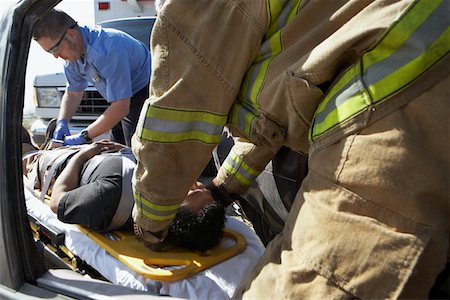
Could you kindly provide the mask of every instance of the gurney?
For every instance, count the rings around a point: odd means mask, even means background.
[[[47,205],[38,199],[32,192],[25,188],[25,192],[27,209],[34,237],[41,247],[46,247],[47,253],[54,253],[46,257],[61,268],[68,268],[95,278],[101,278],[116,284],[136,289],[192,299],[204,299],[208,298],[221,299],[231,298],[236,288],[245,276],[250,272],[263,251],[263,246],[256,235],[248,226],[233,218],[227,217],[226,227],[228,231],[220,246],[225,249],[235,245],[242,247],[243,237],[247,242],[247,246],[243,252],[207,269],[200,269],[194,264],[201,265],[205,263],[200,255],[199,262],[193,264],[175,259],[169,261],[170,268],[164,268],[164,264],[157,260],[150,260],[145,263],[145,267],[149,267],[152,271],[161,270],[158,276],[147,276],[143,273],[132,269],[127,261],[119,256],[115,257],[106,251],[108,241],[113,241],[119,238],[132,238],[115,234],[111,236],[98,234],[77,226],[60,222]],[[180,278],[177,271],[187,265],[189,266],[186,277],[184,272]],[[193,267],[197,273],[191,276]],[[178,274],[173,277],[169,274]],[[105,242],[104,247],[99,246]],[[196,261],[196,257],[190,261]],[[118,248],[113,246],[113,250]]]

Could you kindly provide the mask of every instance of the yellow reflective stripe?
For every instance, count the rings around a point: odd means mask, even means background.
[[[239,92],[239,99],[245,99],[247,91],[250,90],[250,85],[252,81],[251,78],[250,74],[253,73],[254,65],[252,67],[251,65],[249,69],[246,73],[243,79]]]
[[[239,113],[241,109],[241,105],[239,103],[235,103],[231,108],[230,114],[229,117],[229,123],[234,124],[236,128],[240,128],[238,125],[238,123]],[[243,131],[242,128],[241,131]],[[240,132],[243,133],[245,132]]]
[[[283,8],[284,3],[280,0],[273,0],[271,1],[267,1],[268,5],[268,13],[270,16],[270,22],[266,35],[270,37],[274,34],[279,30],[278,25],[276,21],[278,20],[278,17]]]
[[[276,33],[294,18],[298,13],[298,9],[302,0],[266,0],[268,18],[269,26],[265,36],[270,37]]]
[[[159,216],[151,213],[141,208],[137,207],[137,211],[148,219],[156,221],[168,221],[174,218],[176,214],[176,213],[170,215],[164,216]]]
[[[253,82],[248,87],[250,90],[250,94],[249,99],[255,108],[259,108],[259,104],[257,101],[257,97],[259,93],[265,79],[266,74],[269,67],[270,63],[273,59],[273,57],[263,61],[259,67],[260,67],[257,75]],[[271,49],[273,46],[271,41],[271,43]]]
[[[293,8],[290,12],[288,16],[287,23],[289,23],[297,16],[298,12],[301,2],[301,0],[297,1],[293,1],[295,2]]]
[[[223,166],[227,171],[227,172],[231,174],[238,179],[239,182],[243,185],[250,185],[254,180],[260,173],[260,172],[250,167],[241,157],[237,156],[235,152],[231,151],[224,163]]]
[[[212,136],[198,131],[192,131],[184,133],[168,133],[149,130],[144,128],[141,133],[140,139],[141,138],[148,141],[163,143],[174,143],[191,140],[195,140],[203,142],[209,144],[214,144],[219,143],[221,139],[221,135],[216,135]]]
[[[271,23],[272,25],[272,18],[271,11],[270,6],[271,8],[271,2],[274,0],[266,0],[266,8],[267,18],[269,26],[270,26]]]
[[[431,45],[429,49],[406,64],[380,81],[367,87],[368,91],[373,95],[374,101],[376,103],[386,99],[391,93],[397,89],[406,85],[434,65],[437,57],[441,57],[449,50],[442,47],[445,43],[450,44],[450,27]],[[439,47],[441,51],[438,51]]]
[[[252,111],[249,110],[240,103],[235,103],[232,107],[230,114],[230,123],[234,125],[243,135],[248,136],[250,135],[251,128],[251,124],[256,117],[256,114]]]
[[[147,111],[146,117],[151,118],[155,118],[175,121],[190,122],[201,120],[201,121],[217,125],[224,125],[226,121],[227,117],[226,115],[220,115],[209,112],[198,111],[184,110],[170,108],[160,107],[153,105],[151,105]]]
[[[380,43],[376,44],[372,47],[374,51],[367,50],[363,59],[363,64],[367,69],[373,64],[385,59],[398,50],[398,49],[410,36],[429,16],[439,5],[441,1],[431,0],[433,1],[421,1],[412,6],[407,14],[393,27],[385,33],[385,36],[380,39]]]
[[[360,86],[358,82],[352,81],[347,82],[350,93],[343,93],[338,96],[335,101],[338,103],[342,103],[337,108],[326,114],[323,120],[314,124],[313,131],[315,135],[318,135],[325,132],[338,125],[342,122],[349,119],[367,109],[370,107],[370,98],[366,92]],[[348,70],[346,75],[353,74],[351,75],[359,74],[359,64]]]
[[[180,205],[181,204],[173,204],[167,205],[155,204],[141,196],[135,193],[134,192],[134,197],[135,201],[138,201],[147,207],[155,211],[164,212],[177,211]]]
[[[189,140],[196,140],[212,144],[220,142],[222,131],[227,119],[227,115],[220,115],[208,112],[198,111],[192,111],[168,108],[160,107],[153,105],[147,106],[146,116],[142,123],[138,122],[141,127],[137,131],[139,137],[146,140],[155,142],[170,143],[179,142]]]
[[[176,214],[176,213],[170,215],[164,216],[159,216],[151,213],[139,207],[137,207],[137,211],[148,219],[156,221],[168,221],[174,218]]]
[[[379,44],[376,48],[364,55],[363,60],[367,88],[373,99],[374,103],[380,102],[396,91],[401,89],[417,78],[436,63],[439,59],[448,53],[450,46],[450,23],[448,19],[449,10],[447,5],[441,1],[420,1],[410,9],[407,15],[393,28],[388,32],[386,36]],[[389,48],[394,43],[397,51],[384,59],[382,64],[374,58],[383,53],[385,48]],[[389,66],[395,69],[389,74],[377,68],[376,64],[380,64],[385,69],[390,70],[384,66]],[[405,37],[402,41],[402,45],[397,45],[400,36]],[[446,6],[447,12],[439,7],[441,5]],[[447,18],[447,22],[441,21]],[[375,74],[382,74],[382,76]]]
[[[158,205],[150,202],[150,201],[135,193],[134,192],[135,205],[136,203],[136,208],[141,214],[150,219],[160,221],[166,221],[172,219],[176,214],[179,208],[180,204],[170,205]]]
[[[410,84],[450,52],[450,22],[448,18],[450,8],[441,1],[418,1],[410,7],[404,16],[388,30],[380,41],[362,56],[362,68],[360,63],[347,70],[343,77],[335,84],[317,109],[310,135],[311,140],[333,128],[357,114],[365,111],[370,107],[381,103]],[[361,68],[363,73],[359,74]]]
[[[262,45],[259,53],[252,67],[246,76],[240,97],[253,104],[255,108],[259,108],[259,103],[257,102],[257,98],[265,80],[269,66],[272,61],[283,49],[282,42],[282,30],[286,24],[292,20],[298,12],[300,1],[274,0],[266,2],[269,11],[270,19],[269,27],[266,33],[266,39]],[[260,64],[255,66],[256,63]]]
[[[354,82],[354,78],[360,74],[359,69],[354,65],[346,70],[345,72],[337,82],[338,83],[334,84],[326,95],[323,101],[319,104],[317,109],[316,110],[316,114],[318,114],[322,112],[333,97],[346,87],[350,85],[351,82]]]
[[[282,30],[287,23],[294,19],[298,12],[301,0],[266,0],[268,23],[268,28],[263,42],[260,47],[259,52],[248,71],[245,74],[238,97],[240,102],[237,106],[232,109],[232,113],[229,122],[247,136],[251,130],[252,121],[255,119],[259,105],[257,99],[266,79],[268,70],[274,58],[283,51],[282,38]]]
[[[440,57],[446,52],[444,43],[450,43],[448,35],[448,29],[428,47],[428,49],[415,57],[408,58],[407,54],[418,52],[413,49],[402,49],[403,45],[414,44],[408,41],[413,41],[416,47],[421,47],[425,36],[432,35],[432,26],[428,25],[431,28],[427,32],[418,36],[423,28],[427,28],[427,23],[434,25],[431,17],[442,2],[443,1],[420,1],[410,8],[408,12],[401,21],[388,31],[383,39],[378,43],[374,49],[364,54],[363,59],[364,73],[368,73],[373,66],[384,60],[386,65],[397,63],[397,69],[391,73],[386,75],[376,83],[377,79],[373,79],[367,75],[369,81],[368,88],[375,102],[379,101],[417,77],[436,62],[433,56],[437,55]],[[440,47],[442,51],[436,51]],[[433,51],[434,55],[430,55]]]

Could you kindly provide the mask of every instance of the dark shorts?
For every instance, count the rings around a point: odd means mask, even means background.
[[[64,194],[61,199],[59,204],[57,213],[58,219],[65,223],[78,224],[82,225],[97,231],[103,231],[108,227],[116,211],[121,197],[122,183],[122,158],[119,156],[109,156],[103,160],[100,164],[94,171],[86,184]],[[126,224],[126,228],[131,227],[131,215]]]

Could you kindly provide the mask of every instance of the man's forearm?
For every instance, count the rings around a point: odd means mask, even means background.
[[[58,115],[58,119],[64,119],[69,122],[77,110],[81,102],[83,95],[84,92],[65,92],[62,98],[61,105],[61,107]]]
[[[128,115],[130,103],[130,98],[126,98],[112,103],[105,111],[96,121],[89,125],[87,129],[90,139],[94,138],[106,132],[114,127],[117,123],[121,121],[121,119]]]

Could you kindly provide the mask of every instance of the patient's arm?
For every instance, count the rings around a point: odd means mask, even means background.
[[[53,212],[57,212],[58,205],[61,198],[65,193],[79,187],[80,173],[85,162],[96,155],[106,151],[117,151],[123,148],[124,146],[116,143],[105,141],[99,141],[91,144],[87,145],[72,157],[67,165],[56,180],[53,186],[50,202],[50,206]]]

